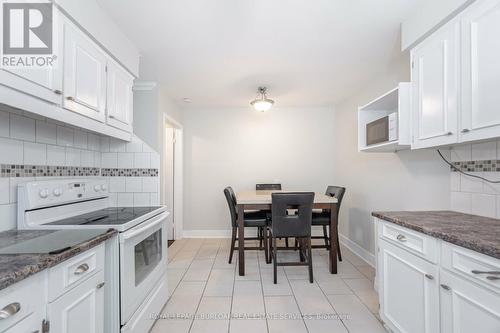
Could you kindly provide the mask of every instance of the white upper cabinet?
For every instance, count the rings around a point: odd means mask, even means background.
[[[105,122],[106,93],[106,68],[107,58],[105,54],[90,38],[85,35],[70,23],[66,22],[64,25],[64,55],[65,59],[64,72],[64,107],[68,109],[102,122]]]
[[[500,31],[500,0],[485,0],[477,2],[467,9],[462,18],[462,98],[461,141],[481,140],[500,136],[500,94],[498,90],[500,86],[500,39],[498,35]]]
[[[130,74],[122,67],[114,61],[110,60],[108,61],[107,82],[107,123],[112,126],[131,132],[132,131],[133,109],[133,83],[134,77]]]
[[[458,101],[459,77],[459,47],[460,27],[458,21],[453,21],[439,30],[412,50],[412,67],[413,99],[412,117],[413,133],[412,148],[424,148],[451,144],[458,142],[458,111],[459,105]]]
[[[63,77],[62,73],[63,63],[63,53],[62,49],[63,41],[60,32],[62,28],[62,18],[59,11],[53,9],[53,20],[55,27],[52,41],[53,55],[57,58],[54,62],[54,66],[47,68],[28,67],[24,68],[15,68],[3,67],[0,71],[0,84],[22,91],[32,96],[54,104],[61,105],[62,101],[61,97]]]

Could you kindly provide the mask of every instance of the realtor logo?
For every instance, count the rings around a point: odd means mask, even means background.
[[[4,2],[2,7],[3,13],[3,29],[2,66],[7,67],[45,67],[52,66],[53,62],[56,58],[53,54],[53,16],[52,3],[46,2]]]

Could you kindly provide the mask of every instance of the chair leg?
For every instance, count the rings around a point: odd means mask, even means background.
[[[307,242],[307,250],[309,274],[309,277],[310,283],[313,283],[314,279],[313,280],[313,275],[312,256],[312,251],[311,238],[308,238],[306,242]]]
[[[299,238],[299,250],[300,262],[305,262],[305,245],[304,240],[303,238]]]
[[[236,239],[237,228],[233,227],[232,230],[232,234],[231,245],[229,257],[228,263],[231,264],[234,251],[235,247],[235,243]]]
[[[285,244],[286,248],[289,248],[289,239],[287,236],[285,239]]]
[[[257,231],[258,231],[259,244],[260,249],[262,249],[263,241],[262,227],[258,227]]]
[[[263,239],[264,247],[265,259],[266,263],[269,263],[269,251],[268,246],[267,231],[267,227],[263,227],[262,229],[263,233]]]
[[[297,251],[298,249],[298,243],[297,238],[294,238],[294,251]]]
[[[276,239],[274,236],[272,241],[273,247],[273,274],[274,284],[277,284],[277,252]]]
[[[325,245],[328,249],[329,243],[327,230],[327,226],[325,225],[323,225],[323,234]]]
[[[337,240],[337,249],[338,257],[339,261],[342,261],[342,257],[340,247],[339,238],[338,231],[336,236]]]
[[[268,244],[267,245],[269,249],[269,255],[268,262],[266,263],[270,264],[272,262],[273,254],[273,249],[272,238],[271,231],[268,229],[266,229],[267,237]]]

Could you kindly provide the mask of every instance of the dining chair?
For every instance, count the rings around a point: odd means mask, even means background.
[[[313,283],[313,271],[312,260],[311,237],[312,210],[314,199],[314,192],[291,192],[287,193],[272,193],[272,215],[271,224],[269,228],[270,254],[273,262],[274,284],[277,284],[277,266],[308,266],[310,283]],[[299,262],[277,262],[278,254],[277,238],[280,237],[294,237],[298,243],[300,260]],[[294,215],[287,214],[287,209],[296,209],[297,213]]]
[[[256,191],[281,191],[282,187],[281,183],[257,183],[255,187]],[[265,211],[269,218],[271,218],[271,211],[267,210]],[[285,241],[286,247],[288,247],[289,246],[288,237]],[[262,235],[258,235],[262,238],[263,239]]]
[[[256,184],[256,190],[258,191],[265,190],[269,191],[270,190],[282,190],[282,185],[278,183],[271,184],[271,183],[269,184]]]
[[[231,187],[226,187],[224,190],[224,194],[229,208],[231,221],[232,230],[231,245],[228,263],[231,264],[234,251],[236,249],[236,241],[256,240],[260,240],[260,246],[256,247],[244,247],[244,250],[260,250],[264,249],[265,253],[266,262],[269,262],[269,257],[267,243],[267,227],[269,219],[266,213],[262,211],[248,212],[244,212],[244,227],[254,227],[258,229],[257,237],[245,237],[244,240],[239,240],[237,236],[238,234],[238,215],[236,195]]]
[[[329,244],[330,244],[332,235],[328,236],[328,231],[330,224],[330,210],[325,209],[319,212],[313,211],[312,216],[312,226],[323,226],[323,236],[313,236],[312,239],[323,239],[325,244],[323,245],[314,245],[313,248],[324,248],[329,249]],[[337,186],[328,186],[325,195],[335,197],[338,201],[337,208],[337,222],[338,218],[342,201],[346,191],[346,188]],[[339,245],[337,251],[339,261],[342,261],[342,257],[340,247]],[[336,238],[337,246],[339,243],[339,236],[337,231]]]

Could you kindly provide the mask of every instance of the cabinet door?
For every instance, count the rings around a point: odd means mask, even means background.
[[[108,61],[107,84],[107,123],[112,126],[131,132],[132,130],[133,108],[133,92],[132,90],[134,77],[130,74],[118,64],[113,61]]]
[[[46,68],[27,67],[25,68],[11,68],[5,67],[0,70],[0,84],[7,86],[52,103],[61,105],[62,101],[61,94],[62,94],[63,70],[63,51],[62,47],[63,43],[62,39],[63,19],[62,15],[53,5],[53,22],[54,26],[53,33],[53,53],[56,58],[52,67]]]
[[[442,269],[441,272],[441,333],[479,332],[484,333],[496,333],[500,332],[500,295],[478,286],[472,282],[463,279]]]
[[[500,29],[500,0],[486,0],[477,2],[466,10],[462,19],[462,39],[463,43],[462,62],[462,102],[461,141],[477,140],[500,137],[500,95],[498,91],[500,84],[500,39],[497,34]]]
[[[423,148],[457,143],[458,137],[458,109],[459,49],[459,24],[456,20],[449,23],[412,50],[412,67],[413,101],[412,115],[413,127],[413,141],[412,148]]]
[[[50,322],[50,332],[55,333],[104,333],[104,289],[102,284],[104,281],[104,272],[100,271],[81,284],[48,305],[48,310],[47,314]]]
[[[417,257],[410,253],[391,244],[384,240],[379,239],[380,252],[378,261],[380,274],[379,284],[380,306],[380,314],[385,323],[395,332],[418,333],[433,333],[439,331],[439,299],[438,270],[437,266]]]
[[[68,109],[79,113],[91,118],[104,122],[105,118],[106,86],[106,55],[95,43],[70,23],[64,24],[64,54],[65,58],[64,75],[64,107]]]

